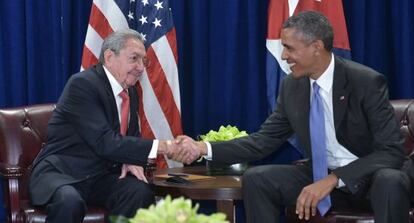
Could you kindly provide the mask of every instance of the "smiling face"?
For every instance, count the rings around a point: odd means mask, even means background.
[[[145,66],[143,61],[146,55],[145,48],[142,42],[134,38],[130,38],[126,40],[124,47],[120,50],[118,55],[112,50],[108,49],[104,52],[105,64],[107,68],[122,87],[125,89],[131,86],[134,86],[144,71]]]
[[[306,76],[311,77],[317,75],[319,71],[318,67],[320,64],[319,59],[320,51],[320,47],[321,41],[315,41],[309,42],[302,39],[300,34],[298,34],[294,28],[286,28],[282,29],[281,36],[281,41],[284,48],[282,54],[282,59],[286,61],[289,65],[292,72],[293,77],[297,79]]]

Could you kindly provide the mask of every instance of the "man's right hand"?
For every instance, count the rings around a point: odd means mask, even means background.
[[[168,149],[166,155],[167,153],[168,158],[187,164],[189,164],[193,162],[199,158],[200,156],[208,154],[207,153],[207,148],[204,142],[197,142],[195,141],[190,137],[183,135],[181,135],[176,138],[171,144]]]
[[[331,173],[326,177],[307,186],[303,188],[300,194],[297,199],[296,206],[296,214],[298,214],[298,218],[301,219],[309,220],[311,216],[315,216],[317,211],[317,206],[320,201],[332,192],[333,189],[337,186],[338,182],[338,178],[335,174]]]

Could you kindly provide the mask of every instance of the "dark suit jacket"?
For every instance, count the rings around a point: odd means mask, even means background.
[[[122,163],[145,166],[153,141],[139,138],[139,130],[137,112],[137,93],[134,87],[129,88],[130,99],[130,119],[128,131],[125,137],[119,134],[120,125],[114,96],[108,79],[101,64],[98,64],[90,69],[73,75],[68,81],[58,102],[48,126],[48,135],[47,144],[34,162],[34,167],[31,177],[29,188],[33,204],[40,205],[46,203],[57,188],[70,183],[79,182],[120,168]]]
[[[359,158],[347,165],[332,171],[346,184],[350,191],[354,193],[358,191],[369,176],[381,168],[400,168],[404,159],[403,138],[399,131],[399,127],[388,99],[388,92],[385,77],[377,72],[365,66],[339,57],[335,57],[335,65],[333,85],[333,111],[336,136],[339,143]],[[311,148],[309,128],[310,88],[309,78],[294,79],[290,74],[282,83],[276,109],[262,125],[259,131],[249,136],[228,142],[212,144],[213,161],[224,163],[234,163],[260,159],[274,151],[294,133],[296,133],[300,144],[306,155],[311,158]]]

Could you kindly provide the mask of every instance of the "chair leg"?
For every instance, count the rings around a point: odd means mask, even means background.
[[[18,179],[14,178],[10,178],[12,179],[4,179],[9,183],[4,185],[7,187],[3,189],[5,191],[4,195],[6,198],[7,202],[6,203],[6,208],[7,208],[9,212],[8,214],[8,218],[11,223],[19,223],[23,222],[22,216],[20,212],[21,212],[20,204],[19,199],[19,188]]]

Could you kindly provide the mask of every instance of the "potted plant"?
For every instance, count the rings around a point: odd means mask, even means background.
[[[227,127],[221,126],[218,131],[210,130],[207,134],[199,136],[200,140],[204,141],[213,142],[226,141],[246,136],[248,136],[247,131],[240,131],[236,126],[227,125]],[[213,162],[207,160],[206,163],[207,170],[207,174],[212,175],[242,175],[248,167],[248,163],[239,163],[231,165],[225,165],[217,164]]]

